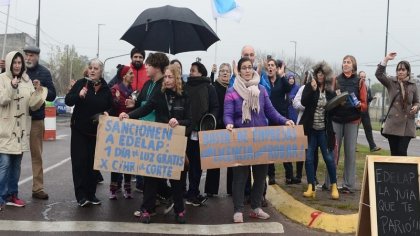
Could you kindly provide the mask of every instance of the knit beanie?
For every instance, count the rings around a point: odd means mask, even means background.
[[[120,71],[120,78],[122,79],[127,73],[130,69],[130,67],[128,66],[123,66],[123,67]]]

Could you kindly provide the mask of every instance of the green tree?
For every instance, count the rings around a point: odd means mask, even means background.
[[[75,80],[79,79],[83,77],[83,73],[86,67],[88,60],[89,59],[85,56],[78,55],[74,45],[71,46],[67,45],[63,48],[57,46],[57,47],[51,49],[50,58],[49,58],[46,66],[50,69],[55,87],[57,92],[57,96],[64,96],[68,91],[70,84],[70,80],[75,79]]]
[[[371,84],[371,91],[373,97],[376,93],[382,93],[383,87],[384,86],[380,83],[373,83],[375,84]]]

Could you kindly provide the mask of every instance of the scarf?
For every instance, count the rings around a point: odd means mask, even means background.
[[[259,91],[258,85],[260,81],[260,76],[255,71],[251,80],[247,81],[238,75],[235,80],[233,87],[237,93],[241,96],[243,100],[242,109],[242,123],[245,123],[251,121],[251,111],[259,113],[260,109],[259,100],[260,89]]]
[[[216,82],[217,82],[224,87],[227,88],[229,84],[229,81],[227,82],[222,81],[220,78],[217,78]]]
[[[400,86],[400,91],[401,95],[400,97],[401,99],[402,109],[405,111],[407,107],[407,102],[408,92],[407,85],[408,87],[408,82],[410,78],[408,75],[407,77],[401,80],[398,79],[398,82]]]

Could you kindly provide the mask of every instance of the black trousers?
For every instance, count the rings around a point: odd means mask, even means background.
[[[373,138],[371,121],[370,118],[369,112],[362,112],[361,115],[361,122],[363,126],[366,138],[368,142],[369,146],[371,150],[376,147],[376,145]]]
[[[207,172],[206,176],[205,187],[204,192],[207,194],[212,194],[216,195],[218,194],[220,178],[220,169],[208,169]]]
[[[411,137],[401,136],[389,135],[388,137],[389,145],[391,153],[391,156],[407,156],[407,151],[410,141],[411,141]]]
[[[160,185],[163,179],[151,177],[144,176],[144,183],[143,202],[141,208],[144,212],[144,210],[150,213],[154,211],[156,202],[156,196]],[[172,198],[174,202],[174,210],[176,214],[184,211],[183,192],[183,184],[186,180],[186,171],[181,171],[181,180],[170,180],[172,194]]]
[[[284,162],[283,165],[285,169],[285,175],[286,179],[291,179],[294,177],[293,174],[293,163],[291,162]],[[301,161],[297,161],[299,162],[296,162],[296,178],[300,179],[302,178],[303,164],[305,162]],[[270,169],[270,165],[271,165],[270,163],[269,167]],[[273,163],[272,165],[274,165]]]
[[[71,129],[71,153],[72,171],[74,187],[75,195],[78,202],[83,199],[88,199],[95,196],[96,190],[97,180],[97,176],[93,168],[94,162],[95,149],[96,141],[96,136],[92,136],[84,134],[79,131],[75,129]]]
[[[200,155],[199,142],[194,140],[188,139],[187,144],[187,148],[186,152],[189,159],[189,166],[188,175],[189,185],[188,194],[187,194],[189,198],[195,197],[200,194],[199,187],[202,173]]]
[[[233,175],[233,169],[232,167],[228,167],[227,170],[227,180],[226,184],[227,190],[227,194],[232,195],[232,191]],[[245,196],[250,196],[251,192],[251,172],[250,170],[248,177],[245,187],[245,192],[244,190]]]

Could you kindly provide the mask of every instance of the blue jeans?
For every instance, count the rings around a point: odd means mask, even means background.
[[[305,166],[307,174],[307,178],[308,184],[311,184],[315,185],[315,177],[314,154],[319,146],[324,160],[330,177],[330,181],[332,184],[337,182],[336,173],[336,168],[333,157],[332,151],[327,149],[327,136],[325,130],[317,130],[311,129],[310,133],[308,136],[308,141],[309,143],[306,158]]]
[[[8,197],[13,195],[17,196],[18,192],[18,183],[20,176],[21,166],[22,154],[17,155],[7,154],[0,153],[0,205],[4,205]]]

